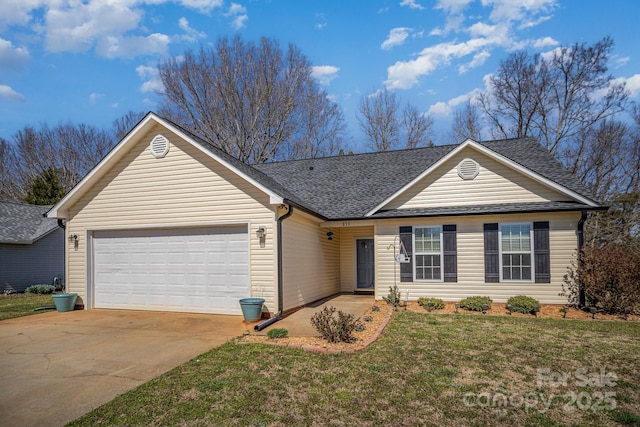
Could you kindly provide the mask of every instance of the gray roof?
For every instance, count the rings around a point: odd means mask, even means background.
[[[328,219],[349,219],[360,218],[398,191],[443,157],[456,148],[458,144],[414,149],[269,163],[254,165],[254,168],[269,176],[297,198],[302,206]],[[591,193],[542,147],[534,139],[525,138],[480,142],[481,145],[546,178],[592,201]],[[498,212],[511,212],[526,208],[525,204],[505,204]],[[373,217],[405,216],[409,211],[379,213]],[[546,204],[545,210],[566,210],[570,206],[553,204]],[[436,210],[415,210],[412,216],[425,216]],[[589,207],[575,202],[572,209],[579,209]],[[460,207],[457,211],[470,213],[469,207]],[[494,206],[486,209],[498,209]]]
[[[47,205],[38,206],[36,205],[20,204],[11,202],[0,202],[0,243],[25,244],[31,244],[41,238],[53,231],[58,227],[56,218],[47,218],[43,216],[51,207]]]

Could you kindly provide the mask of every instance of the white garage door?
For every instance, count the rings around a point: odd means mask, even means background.
[[[248,237],[246,226],[195,229],[96,231],[93,238],[94,307],[101,308],[128,309],[227,314],[241,314],[238,299],[250,296]]]

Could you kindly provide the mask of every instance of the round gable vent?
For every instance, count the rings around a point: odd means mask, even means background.
[[[167,138],[162,135],[157,135],[150,141],[150,151],[152,155],[156,158],[161,158],[165,157],[169,150],[169,142]]]
[[[467,180],[471,180],[475,178],[479,173],[479,166],[477,162],[471,159],[467,158],[460,162],[458,166],[458,174],[462,179]]]

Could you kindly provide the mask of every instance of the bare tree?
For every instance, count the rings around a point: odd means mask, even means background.
[[[375,151],[387,151],[398,147],[404,132],[406,148],[413,148],[427,145],[431,143],[431,128],[434,122],[431,118],[421,114],[413,105],[407,103],[400,117],[400,101],[396,96],[395,92],[384,89],[371,95],[362,97],[360,101],[358,119],[361,129],[365,134],[371,148]]]
[[[95,127],[84,124],[65,123],[52,128],[45,124],[41,125],[39,129],[27,126],[15,134],[12,139],[11,149],[7,153],[12,181],[11,199],[17,201],[23,200],[36,179],[46,176],[47,171],[54,171],[61,187],[68,191],[91,169],[104,157],[113,145],[112,139],[108,133]]]
[[[371,95],[361,98],[360,103],[358,119],[361,127],[374,151],[387,151],[397,147],[399,143],[400,122],[397,116],[399,106],[399,102],[396,98],[395,92],[384,89]]]
[[[411,104],[407,104],[403,112],[403,123],[406,134],[406,148],[414,148],[433,145],[431,129],[433,125],[433,118],[420,114],[416,107]]]
[[[283,52],[276,41],[264,38],[257,44],[244,42],[238,37],[231,39],[221,38],[214,48],[201,48],[197,55],[188,50],[181,58],[170,58],[159,65],[159,73],[165,89],[161,114],[192,131],[219,148],[245,162],[258,163],[312,153],[337,154],[344,125],[341,110],[331,102],[313,79],[309,60],[293,45],[289,45],[287,51]],[[304,147],[309,144],[315,147],[312,151]]]
[[[112,126],[112,130],[114,137],[114,142],[117,142],[124,138],[144,117],[147,114],[143,112],[135,112],[131,110],[124,115],[114,120]]]
[[[489,85],[490,91],[482,93],[479,97],[479,103],[491,126],[493,136],[497,138],[519,138],[533,135],[535,131],[535,117],[538,112],[541,84],[538,74],[540,63],[540,55],[529,55],[525,50],[511,54],[507,59],[502,61],[497,72],[489,78]]]
[[[452,143],[458,143],[469,138],[479,142],[483,136],[481,136],[482,128],[481,119],[478,111],[478,107],[469,99],[463,106],[455,111],[450,138]]]
[[[574,157],[576,140],[590,128],[624,110],[628,96],[625,85],[614,81],[613,76],[607,73],[607,62],[613,46],[613,39],[606,37],[592,45],[582,43],[556,49],[549,56],[530,55],[525,52],[514,53],[502,62],[497,73],[490,78],[489,91],[480,96],[480,104],[491,125],[494,135],[506,138],[531,136],[538,138],[545,148],[561,160],[571,169],[576,169],[580,160]]]

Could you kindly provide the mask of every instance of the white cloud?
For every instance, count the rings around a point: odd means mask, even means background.
[[[326,86],[330,84],[332,80],[336,78],[340,69],[334,66],[324,65],[326,66],[312,66],[312,76],[317,80],[320,85]]]
[[[481,89],[475,89],[470,92],[451,99],[445,102],[438,102],[432,105],[427,112],[428,116],[429,115],[444,117],[450,117],[455,109],[460,105],[463,104],[479,95]]]
[[[48,3],[52,3],[54,1],[46,0],[4,0],[0,2],[0,29],[3,29],[10,25],[28,26],[32,18],[31,14],[33,10],[47,6]]]
[[[625,84],[625,87],[629,94],[632,99],[640,95],[640,74],[636,74],[630,77],[620,77],[612,80],[610,84]],[[607,91],[608,90],[603,90],[596,94],[596,96],[605,96]]]
[[[399,61],[387,68],[388,74],[388,79],[384,82],[388,89],[407,89],[416,85],[420,77],[430,74],[439,67],[449,64],[450,60],[472,54],[479,50],[483,49],[492,43],[489,39],[479,38],[477,39],[472,39],[466,42],[458,43],[451,42],[438,44],[427,48],[420,52],[417,58],[409,61]]]
[[[95,104],[97,101],[99,99],[105,96],[104,95],[104,94],[93,92],[92,92],[89,97],[89,100],[91,104]]]
[[[200,39],[207,37],[206,33],[197,31],[190,26],[188,21],[185,17],[181,17],[178,21],[179,26],[186,34],[180,36],[180,40],[181,39],[188,42],[194,42]]]
[[[390,50],[392,47],[402,45],[409,36],[413,30],[411,28],[403,27],[398,27],[390,30],[388,37],[384,41],[381,45],[381,48],[385,50]]]
[[[25,102],[25,97],[21,94],[17,92],[9,86],[5,85],[0,85],[0,99],[5,99],[20,102]]]
[[[231,25],[234,29],[238,30],[244,27],[248,18],[247,12],[247,8],[237,3],[231,3],[231,4],[227,13],[225,13],[225,17],[231,18]]]
[[[552,46],[556,46],[560,43],[553,38],[548,36],[543,38],[537,39],[533,41],[532,46],[535,48],[544,48]]]
[[[625,65],[629,62],[630,58],[631,57],[620,57],[616,55],[615,54],[612,58],[612,59],[615,64],[616,69]]]
[[[116,58],[118,57],[131,58],[141,55],[163,54],[167,52],[168,46],[170,42],[170,37],[164,34],[155,33],[145,37],[141,36],[123,37],[108,36],[100,39],[96,47],[96,53],[101,56],[108,58]]]
[[[140,88],[141,93],[164,93],[164,87],[159,75],[159,71],[156,67],[140,65],[141,66],[136,67],[136,71],[139,77],[144,81]]]
[[[402,6],[406,6],[412,9],[420,10],[424,10],[425,8],[414,0],[402,0],[400,4],[401,8]]]
[[[493,22],[506,21],[529,21],[534,22],[532,19],[536,13],[546,13],[550,12],[557,7],[557,0],[482,0],[483,6],[488,6],[492,7],[490,18]]]
[[[464,64],[459,66],[458,70],[460,74],[464,74],[471,69],[476,68],[484,64],[484,62],[492,55],[488,51],[484,50],[474,55],[473,59],[468,64]]]
[[[180,0],[180,4],[186,7],[197,10],[201,12],[206,13],[210,12],[214,9],[223,5],[224,1],[222,0]]]
[[[326,17],[324,13],[317,13],[315,16],[316,18],[319,22],[316,24],[314,26],[315,29],[320,30],[327,26],[327,22]]]
[[[26,48],[16,47],[10,41],[0,38],[0,69],[6,69],[21,70],[30,60],[30,56],[28,51]]]

